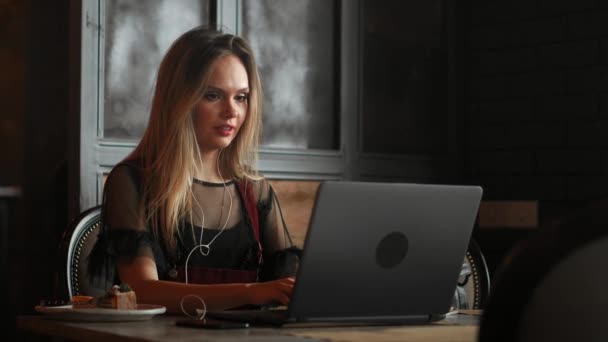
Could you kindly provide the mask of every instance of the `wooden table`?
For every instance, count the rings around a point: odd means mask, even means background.
[[[189,328],[175,326],[175,320],[182,317],[165,315],[157,316],[147,321],[133,322],[74,322],[54,320],[43,316],[18,316],[16,328],[37,334],[79,341],[110,341],[114,342],[131,341],[206,341],[232,342],[237,341],[298,341],[302,342],[321,341],[387,341],[391,342],[426,341],[474,342],[477,336],[479,312],[467,311],[467,312],[448,315],[446,319],[429,325],[421,326],[370,326],[348,327],[292,327],[286,328],[256,327],[245,329],[219,330]]]

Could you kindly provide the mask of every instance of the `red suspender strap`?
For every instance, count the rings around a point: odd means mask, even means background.
[[[258,245],[258,260],[259,268],[263,263],[262,250],[262,246],[260,242],[259,221],[257,206],[255,198],[252,187],[248,185],[248,181],[242,182],[238,181],[237,184],[238,189],[244,202],[246,212],[247,212],[253,232],[254,238]]]

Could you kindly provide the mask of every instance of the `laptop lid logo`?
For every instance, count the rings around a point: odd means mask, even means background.
[[[391,232],[384,237],[378,244],[376,251],[376,262],[380,267],[388,269],[395,267],[401,263],[407,254],[409,247],[409,242],[406,236],[400,232]]]

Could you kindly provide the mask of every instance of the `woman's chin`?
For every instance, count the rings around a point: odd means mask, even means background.
[[[230,146],[232,142],[232,140],[228,140],[230,141],[221,141],[215,142],[212,144],[199,145],[200,150],[203,151],[214,151],[224,149]]]

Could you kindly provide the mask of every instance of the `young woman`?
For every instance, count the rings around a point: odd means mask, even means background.
[[[240,37],[200,28],[196,28],[180,36],[169,49],[159,68],[148,126],[137,148],[111,171],[105,184],[102,212],[102,232],[90,258],[89,267],[92,276],[112,277],[115,282],[128,283],[137,294],[138,302],[163,305],[171,312],[179,312],[181,299],[189,295],[195,295],[203,299],[208,310],[217,310],[247,305],[288,304],[294,282],[294,263],[288,264],[287,271],[277,275],[277,260],[286,260],[294,248],[272,188],[254,169],[261,121],[262,92],[254,58],[249,44]]]

